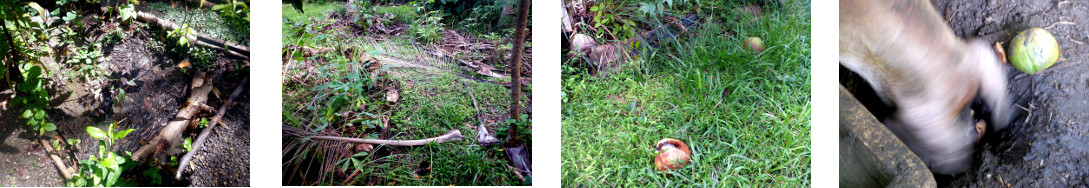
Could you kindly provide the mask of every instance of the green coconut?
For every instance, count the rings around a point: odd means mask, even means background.
[[[1055,64],[1060,55],[1060,50],[1056,41],[1048,31],[1040,28],[1032,28],[1021,32],[1012,39],[1008,53],[1008,57],[1011,63],[1019,70],[1028,74],[1032,74],[1038,72]]]

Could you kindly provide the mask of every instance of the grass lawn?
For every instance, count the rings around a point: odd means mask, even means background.
[[[477,111],[468,92],[472,91],[485,115],[485,124],[505,142],[506,120],[510,103],[510,89],[501,85],[472,81],[446,72],[398,64],[399,60],[380,61],[386,74],[378,74],[386,80],[377,82],[366,80],[368,73],[360,70],[359,62],[354,62],[340,53],[332,52],[294,59],[295,65],[313,61],[313,70],[306,66],[284,71],[289,75],[312,74],[317,79],[301,82],[284,77],[284,125],[354,137],[365,131],[344,126],[347,118],[337,118],[338,114],[354,113],[389,119],[390,129],[385,135],[392,140],[408,140],[423,139],[441,135],[452,129],[459,129],[464,140],[419,146],[375,146],[375,153],[349,153],[349,157],[319,149],[298,151],[307,157],[337,161],[335,166],[348,170],[339,176],[335,170],[319,173],[288,170],[290,162],[285,159],[285,178],[305,179],[303,185],[408,185],[431,186],[462,185],[518,185],[522,183],[508,167],[507,155],[501,143],[483,147],[476,141]],[[345,32],[345,28],[323,29],[335,20],[326,19],[330,13],[342,7],[339,3],[305,4],[306,14],[301,14],[289,5],[283,5],[284,17],[292,22],[284,24],[284,48],[295,45],[316,48],[357,49],[377,58],[393,56],[427,56],[417,51],[404,50],[420,46],[410,38],[395,36],[380,40]],[[395,103],[386,103],[384,90],[375,89],[394,85],[400,88],[400,100]],[[520,137],[530,149],[532,126],[524,125],[520,128]],[[418,58],[412,62],[431,67],[434,60]],[[349,95],[349,101],[338,104],[333,96]],[[528,104],[530,91],[525,91],[521,101]],[[330,177],[318,183],[318,174],[325,174]],[[300,181],[294,180],[285,184],[297,185]],[[285,142],[301,140],[294,138],[285,138]],[[303,165],[302,169],[311,168],[317,171],[316,167]],[[396,83],[375,87],[370,86],[386,83]],[[350,176],[354,171],[358,171],[360,175]],[[444,62],[453,66],[457,63]],[[378,122],[368,119],[364,122]],[[284,150],[294,151],[286,146]],[[351,160],[358,160],[358,165]]]
[[[714,18],[679,39],[681,44],[672,44],[631,63],[624,69],[609,76],[597,77],[576,66],[574,60],[565,60],[562,70],[562,182],[565,187],[599,186],[606,187],[742,186],[765,187],[800,187],[809,185],[811,172],[810,125],[811,104],[810,85],[810,18],[808,1],[785,6],[769,6],[756,24],[724,18]],[[654,144],[661,138],[677,138],[687,143],[693,152],[692,164],[671,172],[657,172],[653,164]],[[767,50],[760,54],[742,49],[741,41],[750,36],[761,37]],[[736,36],[724,36],[725,30],[733,30]]]

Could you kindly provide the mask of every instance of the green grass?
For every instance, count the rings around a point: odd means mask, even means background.
[[[364,185],[368,183],[379,185],[517,185],[522,182],[517,180],[513,171],[507,168],[508,162],[500,144],[485,147],[478,144],[475,129],[477,122],[475,109],[466,87],[462,82],[466,82],[485,112],[494,116],[508,113],[510,90],[500,85],[470,81],[455,75],[428,69],[399,67],[391,62],[383,62],[389,72],[388,77],[401,87],[401,100],[385,110],[384,94],[369,91],[361,97],[355,96],[349,104],[332,111],[339,113],[345,111],[366,112],[389,117],[391,127],[389,139],[408,140],[429,138],[441,135],[452,129],[459,129],[465,138],[459,141],[411,147],[381,146],[374,147],[389,147],[390,155],[374,155],[355,157],[365,164],[361,169],[362,175],[354,178],[348,185]],[[300,14],[290,5],[283,5],[284,17],[296,23],[284,25],[284,46],[295,45],[316,47],[357,48],[378,56],[413,55],[420,52],[409,50],[414,45],[411,39],[395,37],[383,42],[376,42],[335,30],[319,29],[332,22],[325,17],[340,6],[332,3],[323,4],[305,4],[306,14]],[[338,94],[321,87],[285,79],[284,94],[285,125],[294,126],[309,123],[324,123],[306,114],[322,114],[330,107],[326,99]],[[337,53],[318,54],[310,60],[318,62],[315,67],[330,67],[353,64]],[[350,79],[353,75],[319,69],[315,75],[320,77],[317,83]],[[417,177],[416,171],[423,161],[431,164],[431,173]],[[341,185],[346,177],[334,177],[318,185]],[[341,125],[335,122],[325,122],[328,130],[342,130]],[[306,156],[319,158],[336,155],[318,154],[322,151],[302,151],[311,153]],[[531,148],[528,130],[520,137],[527,142],[527,148]],[[284,70],[291,74],[299,74],[310,70],[303,68],[295,70]],[[490,130],[507,124],[499,122],[491,124]],[[308,177],[308,183],[315,181],[316,177]],[[522,101],[528,101],[529,96],[523,96]],[[526,131],[532,127],[523,127]]]
[[[430,177],[408,182],[400,185],[517,185],[519,182],[511,171],[506,169],[506,155],[496,146],[482,147],[478,145],[475,136],[477,132],[467,128],[476,126],[476,111],[463,83],[465,79],[450,74],[429,72],[413,68],[400,68],[391,70],[400,74],[397,79],[402,81],[404,101],[398,104],[398,110],[394,112],[393,118],[402,121],[393,131],[412,139],[431,137],[444,133],[451,129],[460,128],[466,138],[462,141],[445,144],[434,144],[424,147],[417,147],[409,149],[408,153],[420,156],[422,160],[428,160],[434,167]],[[509,104],[509,90],[502,86],[475,82],[467,82],[484,111],[491,109],[502,115],[509,112],[505,109]],[[523,139],[530,140],[525,135]],[[410,87],[407,83],[414,83]]]
[[[291,5],[289,4],[282,4],[282,14],[283,18],[293,20],[309,18],[322,18],[326,16],[337,9],[344,8],[344,2],[325,2],[323,3],[308,3],[304,4],[303,8],[304,12],[300,12]]]
[[[807,2],[765,11],[763,20],[753,25],[736,22],[723,22],[721,17],[693,31],[692,36],[681,37],[682,44],[671,45],[630,64],[626,69],[608,77],[595,77],[573,66],[574,62],[568,60],[563,67],[561,171],[562,182],[565,187],[641,187],[712,186],[795,187],[808,186],[811,172],[810,165],[810,26]],[[661,138],[677,138],[687,143],[693,151],[692,164],[671,172],[657,172],[653,164],[654,144]],[[741,49],[741,40],[748,36],[756,36],[764,40],[767,50],[760,55]],[[733,29],[738,37],[722,36],[724,29]],[[729,90],[729,95],[724,97],[723,90]]]
[[[194,7],[185,7],[181,6],[173,7],[167,3],[155,2],[147,3],[147,8],[159,11],[163,14],[163,19],[170,20],[180,25],[187,24],[198,32],[209,36],[215,38],[242,44],[248,44],[250,40],[249,36],[250,30],[249,25],[240,22],[232,21],[228,21],[224,18],[220,17],[216,11],[212,11],[207,8],[201,9]]]

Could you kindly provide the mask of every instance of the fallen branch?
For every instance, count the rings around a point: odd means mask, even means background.
[[[56,151],[48,142],[43,139],[39,139],[40,142],[47,151],[47,152],[54,163],[65,178],[67,181],[67,179],[71,179],[72,176],[71,172],[68,171],[68,167],[66,167],[60,157],[57,156],[54,151]]]
[[[181,158],[180,162],[175,175],[175,180],[180,180],[182,173],[186,166],[195,154],[203,145],[205,143],[211,132],[211,131],[224,115],[225,115],[226,109],[241,92],[245,88],[247,81],[248,83],[249,78],[247,77],[240,82],[226,102],[219,108],[217,114],[213,117],[211,122],[208,127],[203,130],[192,144],[192,149]]]
[[[156,137],[153,138],[135,152],[132,153],[132,161],[144,161],[148,155],[170,148],[176,147],[180,140],[186,128],[194,118],[200,111],[199,104],[205,103],[213,87],[211,76],[204,72],[197,72],[193,79],[190,96],[185,104],[177,114],[173,120],[169,121]]]
[[[219,50],[227,54],[241,58],[248,59],[250,52],[248,47],[217,39],[198,33],[194,36],[185,36],[190,43],[201,45],[210,48]],[[181,26],[168,20],[158,18],[152,14],[144,12],[137,12],[137,20],[158,26],[166,30],[173,30],[177,29]],[[108,7],[101,7],[103,12],[108,12]]]
[[[432,138],[417,140],[393,140],[371,139],[366,139],[352,138],[337,136],[330,136],[318,135],[309,132],[303,131],[293,127],[283,125],[282,130],[285,136],[291,136],[302,137],[312,139],[337,141],[357,143],[362,143],[380,145],[407,146],[414,146],[423,145],[431,143],[442,143],[450,141],[458,141],[465,137],[463,137],[458,129],[453,129],[442,135]]]
[[[477,112],[476,116],[478,120],[477,135],[477,141],[481,143],[483,146],[487,146],[493,143],[498,142],[498,139],[492,135],[489,132],[484,125],[484,121],[483,114],[472,91],[465,82],[462,82],[469,94],[473,102],[474,107]]]

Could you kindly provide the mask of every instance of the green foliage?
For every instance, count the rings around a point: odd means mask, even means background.
[[[137,12],[134,5],[130,3],[125,6],[125,7],[120,9],[119,13],[119,17],[120,17],[122,21],[131,23],[136,17],[137,16]]]
[[[183,142],[182,145],[183,148],[185,153],[189,152],[191,151],[193,146],[192,147],[192,142],[191,138],[186,137]]]
[[[196,37],[196,31],[187,24],[183,24],[182,26],[170,31],[167,31],[167,36],[172,39],[176,40],[175,44],[182,47],[187,47],[191,46],[189,38]]]
[[[509,126],[510,124],[514,124],[519,127],[517,133],[520,138],[524,140],[531,140],[530,137],[533,130],[529,128],[532,126],[532,120],[528,114],[521,114],[519,120],[512,119],[508,119],[500,126],[496,126],[496,136],[502,138],[507,137]]]
[[[596,4],[590,8],[590,12],[594,15],[590,25],[595,30],[599,30],[604,32],[598,32],[596,38],[606,38],[610,40],[624,40],[635,36],[639,31],[636,22],[632,20],[637,18],[633,15],[629,9],[621,8],[622,5],[611,1],[607,1]]]
[[[108,45],[112,45],[120,43],[125,37],[124,32],[121,27],[117,27],[112,30],[108,31],[108,33],[105,38],[103,43]]]
[[[114,105],[118,106],[119,107],[123,107],[124,101],[126,100],[127,96],[127,95],[124,89],[120,87],[116,87],[115,89],[114,87],[115,94],[114,101]],[[110,86],[113,87],[115,86]]]
[[[123,171],[131,169],[137,163],[127,160],[129,159],[108,150],[114,147],[115,141],[121,139],[135,129],[129,129],[117,132],[113,132],[113,128],[118,124],[115,122],[109,126],[106,132],[96,127],[88,126],[85,131],[92,137],[99,140],[98,152],[97,155],[91,155],[88,160],[80,160],[79,165],[80,172],[75,174],[65,183],[69,186],[92,186],[97,187],[102,186],[106,187],[119,186],[130,186],[132,182],[127,182],[120,177]]]
[[[56,125],[47,121],[48,116],[44,110],[49,104],[49,96],[48,91],[43,88],[45,81],[41,76],[42,72],[41,67],[29,64],[23,64],[20,68],[23,78],[22,82],[18,84],[18,89],[19,93],[15,99],[16,104],[24,107],[24,111],[21,117],[27,120],[26,124],[33,130],[37,131],[42,134],[47,131],[55,131]]]
[[[148,183],[150,183],[150,185],[161,185],[162,183],[162,175],[158,172],[160,172],[160,168],[147,168],[142,174],[152,180]]]
[[[420,18],[420,15],[416,8],[408,5],[400,5],[396,6],[377,6],[373,7],[373,14],[380,15],[384,15],[388,14],[393,16],[393,20],[399,23],[411,24],[415,21]]]
[[[49,15],[41,6],[34,2],[17,3],[13,0],[3,0],[3,5],[21,5],[19,6],[0,6],[0,19],[3,23],[3,30],[4,36],[0,38],[0,57],[5,57],[10,52],[14,52],[16,57],[28,58],[33,57],[38,57],[45,54],[49,49],[40,46],[50,39],[46,31],[47,27],[45,24],[31,20],[32,14],[39,15],[44,19]],[[25,10],[34,10],[29,12]]]
[[[69,65],[77,69],[84,81],[90,81],[99,79],[99,77],[104,75],[104,72],[101,67],[104,64],[99,64],[100,60],[104,59],[104,54],[100,51],[101,45],[100,43],[96,43],[91,46],[77,50],[72,57]]]
[[[214,11],[218,11],[220,16],[229,20],[240,21],[247,23],[250,21],[249,14],[249,9],[245,2],[240,2],[236,0],[230,0],[232,2],[223,4],[216,5],[211,8]]]
[[[210,122],[206,119],[208,118],[201,118],[201,119],[198,124],[199,127],[202,128],[207,128]]]
[[[362,151],[355,154],[350,157],[341,159],[337,162],[338,166],[341,166],[341,169],[351,172],[349,169],[358,170],[362,170],[366,167],[368,163],[370,158],[368,157],[369,153],[365,151]],[[362,160],[358,159],[360,158],[365,158]],[[348,167],[351,166],[351,168]]]
[[[408,33],[412,35],[413,38],[422,43],[433,43],[438,42],[441,38],[441,32],[444,26],[440,12],[433,11],[427,13],[421,18],[422,20],[417,21],[418,24],[411,25],[409,29],[408,28]]]
[[[502,31],[514,28],[516,24],[518,1],[481,1],[474,4],[467,14],[462,17],[452,16],[447,19],[459,19],[456,25],[464,27],[468,31],[479,34]],[[504,32],[504,35],[512,35],[513,29],[509,32]]]

